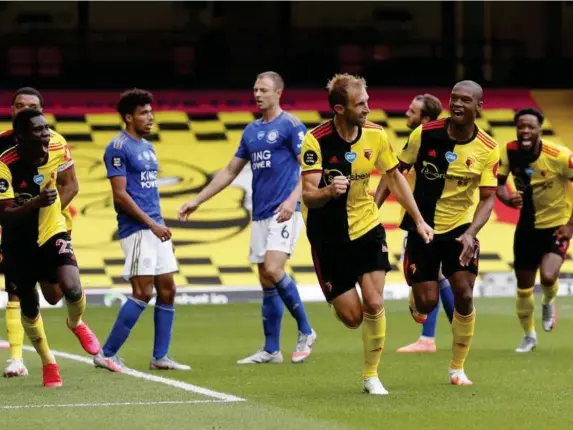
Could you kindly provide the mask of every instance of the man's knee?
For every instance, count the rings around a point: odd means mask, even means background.
[[[284,269],[283,265],[279,262],[271,261],[265,261],[264,265],[264,269],[265,277],[266,278],[265,282],[270,282],[274,285],[280,281],[284,273]]]
[[[169,305],[173,305],[176,293],[176,288],[174,280],[172,275],[160,275],[158,282],[158,286],[157,290],[158,302]]]
[[[426,286],[418,288],[417,289],[415,285],[413,288],[415,305],[416,305],[416,311],[422,314],[428,314],[432,312],[434,308],[438,305],[439,297],[439,288],[436,286],[433,288]]]
[[[375,295],[363,296],[363,312],[367,313],[371,315],[375,315],[379,313],[383,306],[383,296],[377,294]]]
[[[540,281],[543,286],[549,287],[553,285],[554,285],[558,278],[559,272],[560,271],[548,269],[542,267],[541,269],[540,267]]]
[[[132,292],[132,296],[138,300],[147,303],[151,300],[153,291],[153,277],[149,277],[135,277],[131,278]]]
[[[57,279],[60,289],[67,301],[76,302],[81,299],[83,292],[79,275],[79,270],[77,267],[68,265],[58,268],[57,273]]]

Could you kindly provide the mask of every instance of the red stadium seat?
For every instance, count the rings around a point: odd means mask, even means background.
[[[352,74],[360,74],[364,69],[364,55],[363,48],[358,45],[341,45],[339,48],[339,59],[341,71]]]
[[[193,46],[179,46],[173,48],[172,54],[173,54],[174,67],[176,75],[184,76],[193,75],[195,66],[195,50]]]
[[[62,57],[60,49],[57,47],[49,46],[45,46],[39,48],[37,52],[38,72],[39,76],[46,76],[55,77],[60,76],[61,73]]]
[[[33,48],[27,47],[11,47],[8,51],[8,67],[9,73],[13,76],[31,76],[34,72],[36,57]]]

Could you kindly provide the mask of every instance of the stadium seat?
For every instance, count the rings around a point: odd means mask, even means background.
[[[174,67],[176,75],[180,76],[184,76],[193,75],[195,71],[195,50],[193,46],[178,46],[173,48],[172,55],[173,55]]]
[[[15,46],[10,48],[8,51],[8,68],[10,75],[23,77],[33,75],[36,61],[36,57],[33,49],[30,47]]]
[[[57,77],[61,74],[62,56],[60,48],[52,46],[43,46],[38,49],[37,54],[38,70],[38,74],[41,76]]]

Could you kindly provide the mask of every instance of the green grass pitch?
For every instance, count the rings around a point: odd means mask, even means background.
[[[241,304],[222,306],[178,307],[170,354],[177,360],[193,366],[192,372],[160,372],[147,370],[153,342],[153,309],[147,309],[120,354],[128,366],[141,372],[185,383],[182,388],[168,385],[159,380],[115,374],[63,357],[58,359],[65,387],[58,389],[42,388],[40,362],[34,352],[24,352],[30,372],[29,378],[0,379],[0,428],[8,430],[25,429],[121,430],[140,429],[246,430],[271,429],[457,429],[573,429],[573,298],[558,298],[559,323],[552,333],[543,332],[539,322],[540,304],[537,296],[536,323],[539,344],[537,350],[521,356],[513,351],[522,338],[512,299],[478,299],[476,336],[466,366],[467,375],[475,382],[473,387],[456,387],[449,385],[447,372],[450,356],[451,331],[443,312],[440,317],[437,336],[438,354],[405,356],[394,352],[397,348],[416,339],[421,329],[408,315],[406,301],[388,301],[386,344],[379,375],[391,395],[385,397],[371,397],[361,393],[361,375],[362,357],[361,332],[347,329],[334,318],[326,304],[314,303],[305,305],[319,337],[313,354],[307,363],[295,365],[287,361],[279,365],[236,365],[235,361],[253,352],[263,343],[259,304]],[[43,311],[48,338],[52,349],[86,357],[75,338],[65,327],[65,309]],[[103,343],[116,316],[117,308],[89,308],[85,318]],[[281,347],[285,358],[289,357],[296,340],[295,323],[285,312]],[[188,391],[189,387],[202,387],[214,391],[219,398],[207,393]],[[227,402],[225,395],[239,397],[246,401]],[[8,358],[7,350],[0,350],[1,363]],[[6,327],[1,312],[0,327]]]

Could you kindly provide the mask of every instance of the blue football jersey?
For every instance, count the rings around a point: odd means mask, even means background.
[[[278,117],[266,124],[261,118],[249,124],[244,131],[237,151],[235,156],[250,161],[252,173],[252,187],[253,213],[252,217],[254,221],[266,219],[273,216],[278,206],[286,200],[293,191],[296,186],[300,176],[300,168],[297,158],[300,154],[306,128],[300,120],[291,114],[283,111]],[[297,210],[300,210],[300,201],[297,205]]]
[[[107,171],[107,178],[126,176],[126,188],[127,192],[139,207],[156,222],[164,224],[160,208],[160,200],[158,186],[158,162],[152,145],[144,139],[136,140],[124,131],[111,141],[105,149],[104,160]],[[123,211],[119,205],[114,204],[115,210],[117,214],[118,232],[120,238],[125,238],[138,231],[149,228],[133,218]]]

